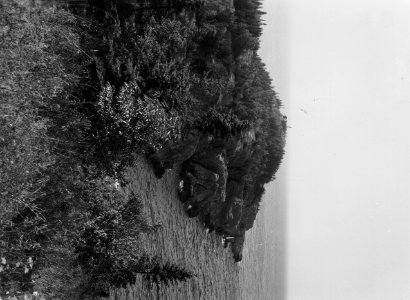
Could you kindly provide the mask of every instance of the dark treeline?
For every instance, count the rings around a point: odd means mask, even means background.
[[[136,274],[146,274],[147,279],[166,282],[189,279],[193,273],[168,262],[162,263],[142,252],[138,234],[155,234],[157,226],[144,220],[139,196],[123,193],[117,184],[124,185],[122,174],[125,167],[132,166],[133,155],[145,155],[152,161],[157,177],[177,163],[185,165],[181,178],[200,178],[197,166],[200,162],[218,178],[212,197],[198,202],[198,185],[184,181],[184,188],[194,193],[187,200],[204,220],[222,235],[243,237],[245,231],[252,227],[266,183],[272,180],[282,160],[287,121],[280,112],[281,103],[273,89],[271,79],[257,53],[263,24],[261,2],[256,0],[234,0],[232,7],[228,1],[174,0],[133,1],[129,0],[75,0],[23,4],[14,0],[0,4],[2,22],[0,108],[0,197],[2,209],[0,213],[0,293],[40,290],[49,295],[73,299],[108,295],[109,288],[122,286],[135,281]],[[186,150],[174,155],[179,146]],[[224,197],[214,198],[215,192]]]

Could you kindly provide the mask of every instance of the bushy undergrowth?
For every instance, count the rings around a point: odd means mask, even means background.
[[[137,95],[137,86],[125,83],[115,95],[108,82],[101,91],[99,99],[96,103],[100,127],[96,131],[91,128],[95,119],[95,115],[89,115],[76,96],[76,90],[81,84],[84,74],[84,64],[92,60],[81,48],[80,37],[88,36],[81,32],[78,19],[68,12],[54,8],[22,6],[13,1],[0,3],[2,42],[0,46],[1,79],[0,94],[0,203],[2,208],[0,212],[0,294],[38,291],[52,298],[74,299],[108,293],[110,286],[118,286],[134,282],[136,269],[144,265],[135,264],[142,255],[138,239],[140,233],[154,233],[157,227],[148,224],[141,214],[141,204],[136,196],[129,198],[116,189],[116,181],[106,174],[116,174],[116,169],[109,173],[112,164],[102,168],[95,155],[101,152],[99,145],[108,152],[112,141],[126,144],[117,145],[123,152],[118,154],[131,153],[130,146],[147,151],[154,151],[164,142],[178,134],[178,118],[160,104],[158,98]],[[95,138],[94,132],[102,134]]]
[[[221,137],[230,138],[237,135],[249,127],[249,123],[246,121],[241,121],[236,115],[231,112],[225,113],[219,112],[212,107],[205,115],[200,118],[196,120],[193,126],[197,128],[202,132],[211,134],[217,137]]]
[[[110,287],[122,287],[135,282],[137,273],[143,271],[140,261],[143,256],[140,241],[140,234],[145,233],[151,234],[156,232],[158,225],[148,224],[142,216],[142,204],[139,198],[134,195],[127,196],[120,192],[113,190],[115,188],[105,180],[91,183],[88,191],[92,191],[92,197],[89,201],[84,222],[81,226],[78,237],[74,242],[75,246],[76,260],[81,267],[87,278],[87,295],[95,295],[108,296]]]
[[[27,9],[18,5],[13,1],[5,1],[0,4],[1,33],[0,54],[1,71],[0,108],[0,201],[1,205],[0,216],[0,255],[7,263],[0,275],[6,276],[9,280],[1,280],[1,291],[31,290],[34,285],[30,278],[39,266],[36,262],[28,268],[27,260],[42,256],[37,254],[43,252],[41,241],[50,229],[40,199],[45,196],[51,173],[58,161],[57,152],[61,144],[51,132],[55,121],[54,117],[63,113],[55,114],[61,106],[65,105],[66,88],[77,81],[75,70],[78,66],[72,62],[78,53],[79,40],[74,30],[74,17],[66,12],[48,8],[42,10],[34,8]],[[71,118],[70,123],[78,122],[75,118]],[[66,68],[69,64],[73,68]]]
[[[29,203],[38,196],[46,181],[45,170],[55,163],[55,158],[51,150],[55,145],[48,134],[52,121],[47,117],[43,116],[46,110],[52,110],[58,101],[54,102],[57,96],[65,97],[62,94],[64,88],[75,81],[75,74],[64,67],[66,58],[59,55],[63,50],[71,56],[75,56],[78,45],[78,38],[70,29],[74,19],[67,13],[51,9],[39,10],[24,10],[12,1],[1,2],[1,28],[0,59],[1,69],[0,78],[1,82],[0,97],[0,153],[1,157],[0,180],[0,193],[4,209],[0,213],[0,223],[8,222],[13,211],[26,206],[33,206]]]
[[[137,82],[123,84],[119,91],[115,91],[114,87],[108,84],[101,91],[96,107],[100,122],[98,140],[102,142],[108,149],[108,151],[118,151],[130,153],[138,149],[144,153],[157,151],[165,143],[178,139],[180,136],[180,129],[181,125],[180,117],[174,112],[167,112],[157,98],[141,94],[141,89]]]

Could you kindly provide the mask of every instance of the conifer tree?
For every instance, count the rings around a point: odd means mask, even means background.
[[[163,265],[157,257],[147,262],[147,267],[144,272],[137,272],[145,275],[145,279],[156,284],[163,283],[167,285],[173,284],[179,281],[185,281],[197,275],[188,270],[176,264],[167,262]]]

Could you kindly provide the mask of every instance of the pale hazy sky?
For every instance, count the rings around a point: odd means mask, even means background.
[[[261,54],[273,78],[275,87],[283,101],[290,125],[285,163],[286,171],[281,170],[281,181],[286,180],[288,191],[288,300],[410,300],[410,30],[410,1],[402,0],[376,1],[354,0],[265,0],[264,10],[268,12],[262,44]]]

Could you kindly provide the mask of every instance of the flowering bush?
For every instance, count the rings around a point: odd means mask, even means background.
[[[99,137],[111,151],[138,150],[144,153],[156,151],[161,148],[164,143],[179,138],[180,132],[180,117],[175,113],[166,111],[158,101],[155,92],[151,92],[150,95],[141,95],[141,91],[137,82],[125,83],[117,92],[110,84],[107,84],[100,93],[98,102],[96,106],[98,115],[100,119]]]

